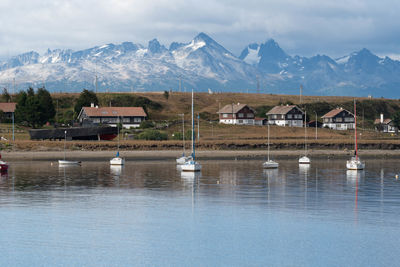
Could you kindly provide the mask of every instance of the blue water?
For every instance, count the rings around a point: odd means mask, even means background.
[[[265,170],[261,168],[262,161],[202,161],[203,169],[201,174],[196,176],[184,175],[177,169],[173,161],[155,162],[149,161],[129,162],[121,169],[111,169],[106,162],[84,162],[81,167],[60,168],[49,162],[12,162],[8,175],[3,175],[0,180],[0,266],[400,266],[400,181],[394,177],[400,170],[397,159],[382,160],[367,160],[367,169],[362,172],[346,172],[343,160],[314,160],[309,169],[299,168],[295,160],[281,160],[279,170]]]

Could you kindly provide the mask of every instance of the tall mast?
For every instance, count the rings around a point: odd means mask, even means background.
[[[270,159],[269,155],[270,157],[270,126],[268,122],[267,126],[268,132],[268,139],[267,137],[268,143],[267,142],[268,147],[268,151],[267,149],[268,153],[267,151],[268,163]]]
[[[194,161],[195,159],[195,147],[194,140],[195,136],[194,127],[194,96],[193,87],[192,89],[192,156]]]
[[[182,126],[183,141],[183,151],[184,155],[186,154],[185,149],[185,137],[184,122],[184,113],[182,113],[182,122],[183,128]]]
[[[357,142],[357,123],[356,108],[356,101],[354,98],[354,110],[355,126],[355,146],[356,160],[358,159],[358,155]]]
[[[307,155],[307,130],[306,111],[305,112],[304,124],[305,132],[305,155]]]

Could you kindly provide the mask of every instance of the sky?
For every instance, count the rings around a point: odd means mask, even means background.
[[[148,41],[155,38],[168,47],[171,42],[188,42],[200,32],[204,32],[237,56],[250,43],[260,43],[272,38],[290,55],[312,56],[318,54],[325,54],[335,58],[366,48],[381,56],[389,55],[400,60],[400,20],[397,15],[400,10],[400,1],[396,0],[266,0],[262,1],[250,0],[114,0],[0,0],[0,58],[4,59],[15,55],[33,50],[42,53],[48,49],[67,49],[79,50],[110,43],[120,43],[126,41],[147,45]]]

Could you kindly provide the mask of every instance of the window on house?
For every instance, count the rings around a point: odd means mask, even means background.
[[[123,123],[129,123],[130,122],[130,118],[124,118],[122,119]]]
[[[247,118],[254,118],[254,114],[252,113],[248,113],[247,116]]]
[[[277,115],[273,114],[275,115],[272,115],[272,119],[277,119]]]
[[[92,119],[93,123],[100,123],[100,118],[94,118]]]
[[[292,119],[292,114],[288,114],[287,117],[288,119]]]
[[[134,120],[134,122],[141,122],[141,118],[139,117],[135,117]]]
[[[243,113],[239,113],[238,116],[239,118],[243,118],[244,116],[244,114]]]
[[[342,118],[338,117],[337,119],[336,117],[336,122],[342,122],[343,121]]]
[[[228,114],[224,113],[223,116],[223,118],[227,118],[228,116]]]

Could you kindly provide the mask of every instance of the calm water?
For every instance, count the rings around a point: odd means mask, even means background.
[[[13,162],[8,175],[0,177],[0,266],[396,266],[400,266],[400,179],[396,180],[395,175],[400,172],[399,160],[367,160],[367,169],[362,172],[346,172],[344,160],[314,160],[310,168],[300,168],[294,160],[281,160],[279,170],[262,170],[260,161],[202,161],[204,171],[199,175],[181,174],[172,161],[159,162],[151,161],[129,162],[122,168],[111,168],[106,162],[84,162],[82,166],[61,168],[48,162]]]

